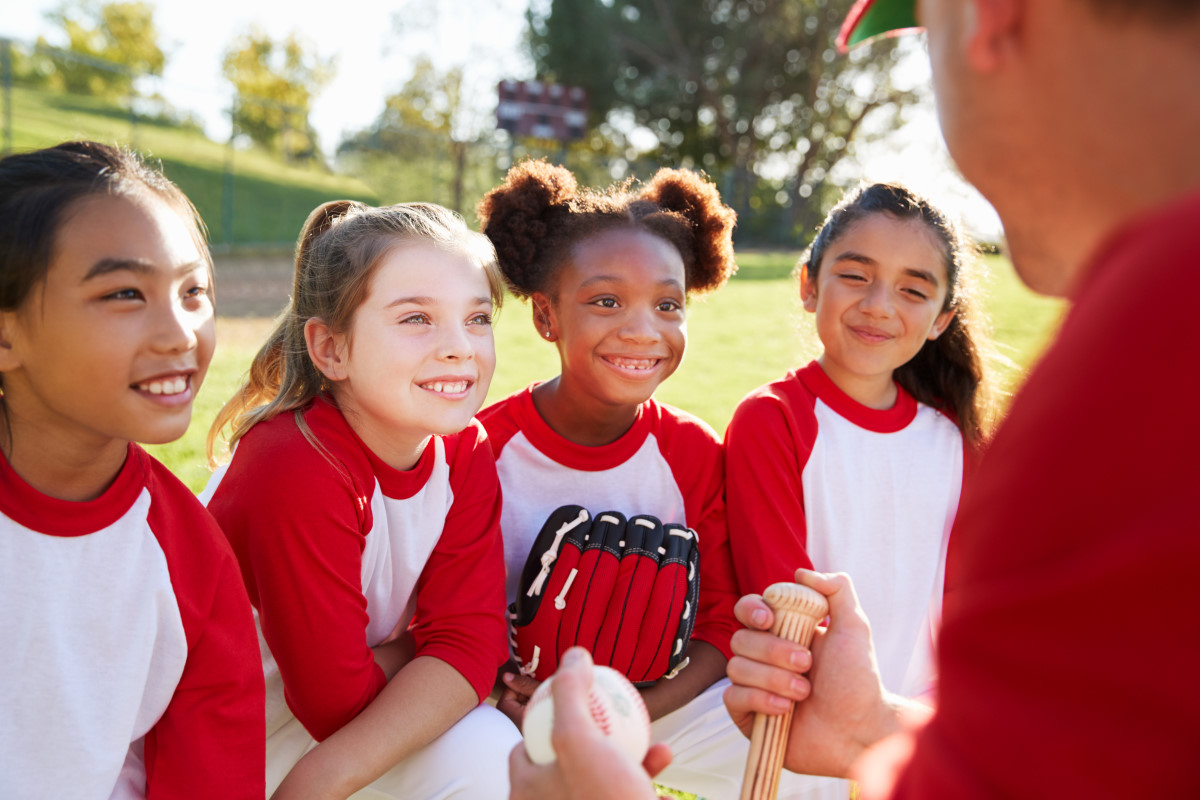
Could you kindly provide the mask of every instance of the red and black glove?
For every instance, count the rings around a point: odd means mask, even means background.
[[[561,655],[572,645],[588,648],[596,664],[609,666],[625,674],[634,685],[646,686],[687,666],[686,653],[694,623],[699,591],[698,534],[679,524],[663,524],[653,516],[641,515],[627,520],[620,512],[606,511],[593,517],[579,505],[562,506],[550,515],[536,539],[524,567],[515,602],[509,607],[511,647],[522,672],[542,681],[556,671]]]

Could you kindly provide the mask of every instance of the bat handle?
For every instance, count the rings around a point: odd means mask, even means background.
[[[776,797],[795,704],[783,715],[756,714],[752,730],[747,765],[742,787],[741,800],[772,800]],[[808,587],[793,583],[777,583],[768,587],[763,594],[763,599],[774,611],[774,622],[771,633],[807,647],[811,644],[816,625],[828,615],[828,602],[824,596]]]

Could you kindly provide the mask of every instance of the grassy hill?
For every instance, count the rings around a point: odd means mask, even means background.
[[[232,161],[232,222],[227,230],[223,205],[229,149],[226,144],[211,141],[197,129],[143,119],[133,120],[127,111],[99,98],[57,93],[17,86],[12,89],[13,147],[18,151],[50,146],[65,140],[84,138],[128,146],[153,160],[161,160],[165,174],[183,189],[200,211],[214,244],[293,243],[309,211],[328,199],[348,198],[377,203],[375,194],[358,180],[330,173],[316,166],[286,164],[282,159],[257,148],[234,151]]]

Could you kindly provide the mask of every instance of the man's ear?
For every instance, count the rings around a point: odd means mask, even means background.
[[[552,342],[557,340],[558,332],[552,302],[543,292],[533,292],[530,297],[533,309],[533,323],[540,337]]]
[[[801,266],[799,275],[800,285],[800,294],[804,309],[809,312],[815,312],[817,304],[817,292],[815,276],[811,276],[808,263]]]
[[[339,381],[347,378],[348,368],[348,349],[345,334],[335,334],[323,319],[313,317],[306,321],[304,331],[306,344],[309,356],[318,370],[330,381]]]
[[[1020,42],[1020,35],[1024,26],[1027,0],[966,0],[966,23],[965,30],[967,59],[971,66],[982,73],[991,73],[1000,68]]]
[[[16,311],[0,311],[0,372],[5,372],[17,369],[20,365],[20,358],[14,346],[14,339],[15,327],[19,324],[16,318]]]

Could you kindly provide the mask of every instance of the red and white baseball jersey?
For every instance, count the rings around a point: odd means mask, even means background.
[[[909,697],[927,692],[933,677],[932,642],[940,616],[947,546],[963,483],[964,453],[961,432],[947,416],[917,402],[901,387],[892,409],[873,410],[848,397],[815,362],[749,394],[738,406],[725,436],[727,499],[734,562],[742,592],[759,593],[773,582],[793,580],[796,567],[849,572],[870,621],[884,686]]]
[[[532,385],[484,409],[477,418],[488,429],[504,498],[501,520],[508,577],[506,597],[512,602],[529,551],[548,514],[564,504],[579,504],[594,514],[613,509],[629,517],[640,514],[654,515],[664,523],[684,524],[698,533],[700,553],[700,602],[692,638],[709,643],[729,658],[729,640],[737,626],[731,610],[738,596],[731,561],[723,495],[723,473],[719,439],[705,423],[687,413],[650,400],[640,406],[632,427],[614,443],[597,447],[575,444],[553,431],[533,406]]]
[[[264,794],[263,683],[250,609],[233,554],[217,526],[185,486],[139,447],[131,444],[123,468],[102,496],[84,503],[49,498],[26,483],[0,455],[0,798],[262,798]]]
[[[216,473],[202,496],[233,546],[264,640],[269,735],[294,714],[315,739],[324,740],[363,710],[386,685],[370,649],[410,629],[419,655],[440,658],[461,673],[483,699],[491,690],[497,669],[507,658],[506,624],[503,609],[503,566],[499,524],[500,498],[493,457],[481,427],[474,423],[457,435],[431,437],[414,469],[399,472],[382,461],[361,442],[330,399],[318,398],[301,414],[316,444],[306,438],[291,411],[255,426],[240,440],[230,463]]]

